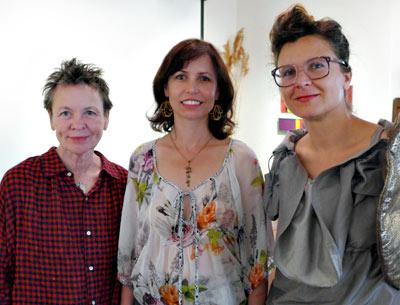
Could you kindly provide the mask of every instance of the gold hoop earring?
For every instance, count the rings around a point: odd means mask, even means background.
[[[171,117],[173,114],[173,110],[169,102],[170,101],[164,101],[160,106],[159,110],[164,117],[167,118]]]
[[[217,104],[215,104],[212,110],[211,110],[209,115],[211,120],[215,121],[219,121],[222,117],[223,115],[223,111],[221,106]]]

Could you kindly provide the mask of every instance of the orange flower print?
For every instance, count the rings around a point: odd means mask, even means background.
[[[179,300],[178,291],[176,287],[176,286],[168,284],[160,287],[159,291],[161,295],[163,302],[167,305],[177,305],[179,304]]]
[[[210,224],[216,220],[216,205],[214,201],[213,201],[206,205],[203,209],[202,209],[197,217],[197,225],[199,229],[199,230],[203,230],[207,228]]]
[[[219,255],[224,250],[224,246],[222,246],[217,243],[213,244],[215,243],[210,243],[210,247],[212,251],[215,255]]]
[[[256,263],[252,268],[250,271],[249,276],[249,280],[251,284],[251,288],[254,289],[264,280],[264,267],[260,263]]]

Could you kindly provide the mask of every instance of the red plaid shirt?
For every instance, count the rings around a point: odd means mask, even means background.
[[[102,169],[98,181],[86,196],[75,184],[73,174],[66,169],[54,147],[43,155],[30,158],[8,171],[2,179],[0,190],[0,304],[75,304],[119,304],[120,294],[120,286],[117,281],[117,251],[121,210],[128,171],[109,161],[102,154],[95,152],[102,160]]]

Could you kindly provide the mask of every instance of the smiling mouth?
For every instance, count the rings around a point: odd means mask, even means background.
[[[319,95],[317,94],[311,94],[309,95],[305,95],[296,97],[295,99],[298,101],[302,102],[306,102],[311,100],[317,97]]]
[[[203,102],[196,100],[184,100],[186,101],[182,101],[180,102],[184,105],[201,105]]]
[[[70,137],[70,139],[72,139],[74,141],[84,141],[89,137],[87,136],[80,136],[76,137]]]

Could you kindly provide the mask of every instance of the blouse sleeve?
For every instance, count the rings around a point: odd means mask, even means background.
[[[268,250],[268,244],[273,242],[271,223],[266,217],[262,199],[264,184],[262,173],[255,153],[244,144],[243,147],[237,147],[237,151],[234,151],[235,159],[235,166],[240,188],[243,213],[243,226],[242,235],[239,239],[241,252],[241,259],[244,270],[244,282],[246,290],[250,293],[267,278],[272,262]]]
[[[123,205],[121,219],[118,252],[118,278],[123,285],[133,289],[131,274],[137,259],[148,238],[148,227],[147,218],[139,216],[145,213],[148,206],[152,175],[152,150],[144,151],[143,146],[139,146],[132,155],[130,159],[128,176]]]

